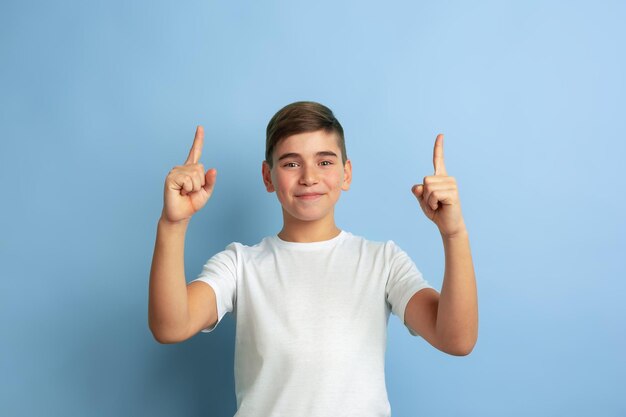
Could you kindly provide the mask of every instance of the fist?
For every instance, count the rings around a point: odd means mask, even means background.
[[[202,151],[204,136],[203,127],[198,125],[193,144],[186,160],[183,165],[174,167],[168,174],[165,181],[164,198],[164,206],[162,216],[163,220],[174,223],[188,220],[206,204],[213,191],[217,173],[216,169],[210,169],[205,172],[204,167],[199,161]]]

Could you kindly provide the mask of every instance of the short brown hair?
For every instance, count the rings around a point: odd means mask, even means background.
[[[343,128],[332,112],[329,108],[319,103],[308,101],[299,101],[287,105],[278,111],[272,118],[268,124],[266,132],[266,144],[265,159],[271,168],[273,165],[273,152],[278,143],[282,140],[293,135],[306,132],[314,132],[319,130],[323,130],[327,133],[335,133],[337,138],[338,144],[342,154],[342,161],[345,166],[347,158]]]

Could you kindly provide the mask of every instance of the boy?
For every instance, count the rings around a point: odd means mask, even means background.
[[[337,228],[334,219],[334,207],[342,191],[348,190],[351,182],[351,161],[347,158],[342,127],[329,108],[314,102],[295,102],[278,111],[267,126],[266,158],[262,165],[263,180],[268,192],[275,192],[282,206],[283,230],[251,247],[234,242],[207,262],[198,278],[186,285],[184,270],[184,236],[190,217],[205,205],[215,186],[216,170],[205,171],[199,161],[203,143],[203,128],[199,126],[186,163],[173,169],[166,178],[163,214],[159,221],[150,281],[149,326],[157,342],[174,343],[188,339],[200,331],[211,332],[227,311],[236,316],[235,376],[238,417],[301,416],[387,416],[391,414],[385,385],[384,364],[387,322],[391,311],[400,317],[413,335],[420,335],[433,346],[451,355],[468,355],[477,340],[477,296],[467,231],[462,217],[455,179],[446,175],[443,157],[443,135],[436,138],[433,161],[436,173],[411,189],[427,217],[437,224],[443,240],[446,262],[441,296],[424,279],[408,256],[394,242],[372,242]]]

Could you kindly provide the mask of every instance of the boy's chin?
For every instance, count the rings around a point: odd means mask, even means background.
[[[288,211],[283,208],[284,212],[284,218],[286,221],[288,217],[291,221],[308,222],[313,222],[320,221],[326,219],[329,215],[329,213],[313,213],[291,212]]]

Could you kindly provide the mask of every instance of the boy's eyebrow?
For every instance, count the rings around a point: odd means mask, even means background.
[[[301,158],[301,154],[290,152],[292,153],[286,153],[282,155],[278,158],[278,161],[289,158]],[[338,155],[335,152],[331,151],[321,151],[316,153],[316,157],[322,156],[337,157],[338,159]]]

